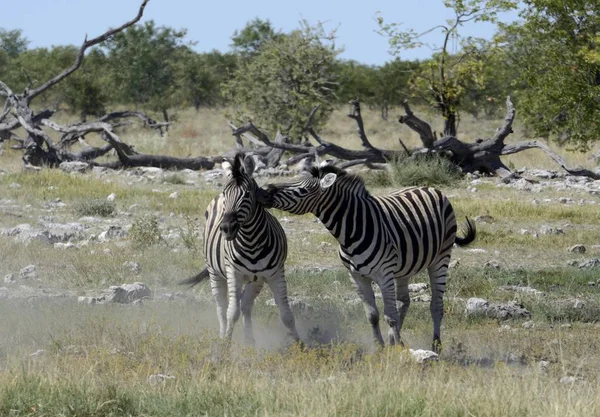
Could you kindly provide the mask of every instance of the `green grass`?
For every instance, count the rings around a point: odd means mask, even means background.
[[[462,174],[458,168],[447,159],[439,156],[423,156],[421,157],[415,157],[397,161],[391,164],[388,172],[390,185],[401,187],[418,186],[447,187],[457,185],[462,179]]]

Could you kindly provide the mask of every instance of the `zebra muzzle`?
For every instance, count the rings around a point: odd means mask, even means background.
[[[220,229],[222,233],[226,240],[230,241],[234,239],[236,237],[240,227],[237,221],[232,221],[228,222],[224,221],[221,224]]]

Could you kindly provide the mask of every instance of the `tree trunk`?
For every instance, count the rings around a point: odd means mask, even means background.
[[[168,133],[169,125],[169,117],[168,110],[165,108],[162,109],[162,110],[164,121],[166,124],[165,128]]]
[[[389,104],[387,100],[385,100],[382,105],[381,110],[381,115],[382,119],[386,121],[388,120],[389,110]]]
[[[457,136],[456,121],[456,112],[448,108],[443,110],[444,124],[444,136]]]

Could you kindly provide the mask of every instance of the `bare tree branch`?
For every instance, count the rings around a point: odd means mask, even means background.
[[[434,136],[430,125],[416,116],[414,114],[410,108],[408,102],[408,100],[404,100],[403,104],[405,111],[406,115],[399,118],[399,122],[402,124],[405,124],[411,129],[418,133],[423,144],[425,148],[431,149],[433,148],[434,140]]]
[[[354,100],[351,100],[349,104],[352,106],[352,112],[347,115],[350,118],[356,121],[357,125],[357,130],[363,147],[370,149],[375,149],[369,141],[367,137],[364,129],[364,125],[361,113],[360,104],[359,100],[358,99]]]
[[[569,167],[561,156],[555,152],[547,145],[540,141],[534,140],[532,141],[525,141],[514,144],[505,145],[501,153],[503,155],[513,154],[524,150],[537,148],[543,151],[569,174],[577,176],[583,176],[595,179],[596,180],[600,179],[600,174],[581,167]]]
[[[117,28],[109,30],[103,34],[90,40],[85,39],[80,49],[74,64],[69,68],[46,82],[42,85],[29,91],[25,96],[27,103],[40,94],[58,83],[63,79],[78,69],[82,63],[84,58],[84,54],[87,49],[93,46],[103,42],[115,34],[138,22],[142,18],[144,10],[149,0],[144,0],[140,7],[137,15],[131,20]]]

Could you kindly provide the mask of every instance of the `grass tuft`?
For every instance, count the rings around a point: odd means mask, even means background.
[[[99,199],[92,200],[83,200],[76,203],[74,207],[76,213],[80,216],[92,216],[107,217],[111,216],[115,213],[116,209],[115,203],[110,201]]]
[[[391,164],[388,175],[391,185],[407,187],[410,186],[449,186],[456,185],[462,178],[462,174],[459,168],[449,160],[443,157],[434,155],[435,156],[420,156],[397,161]]]

